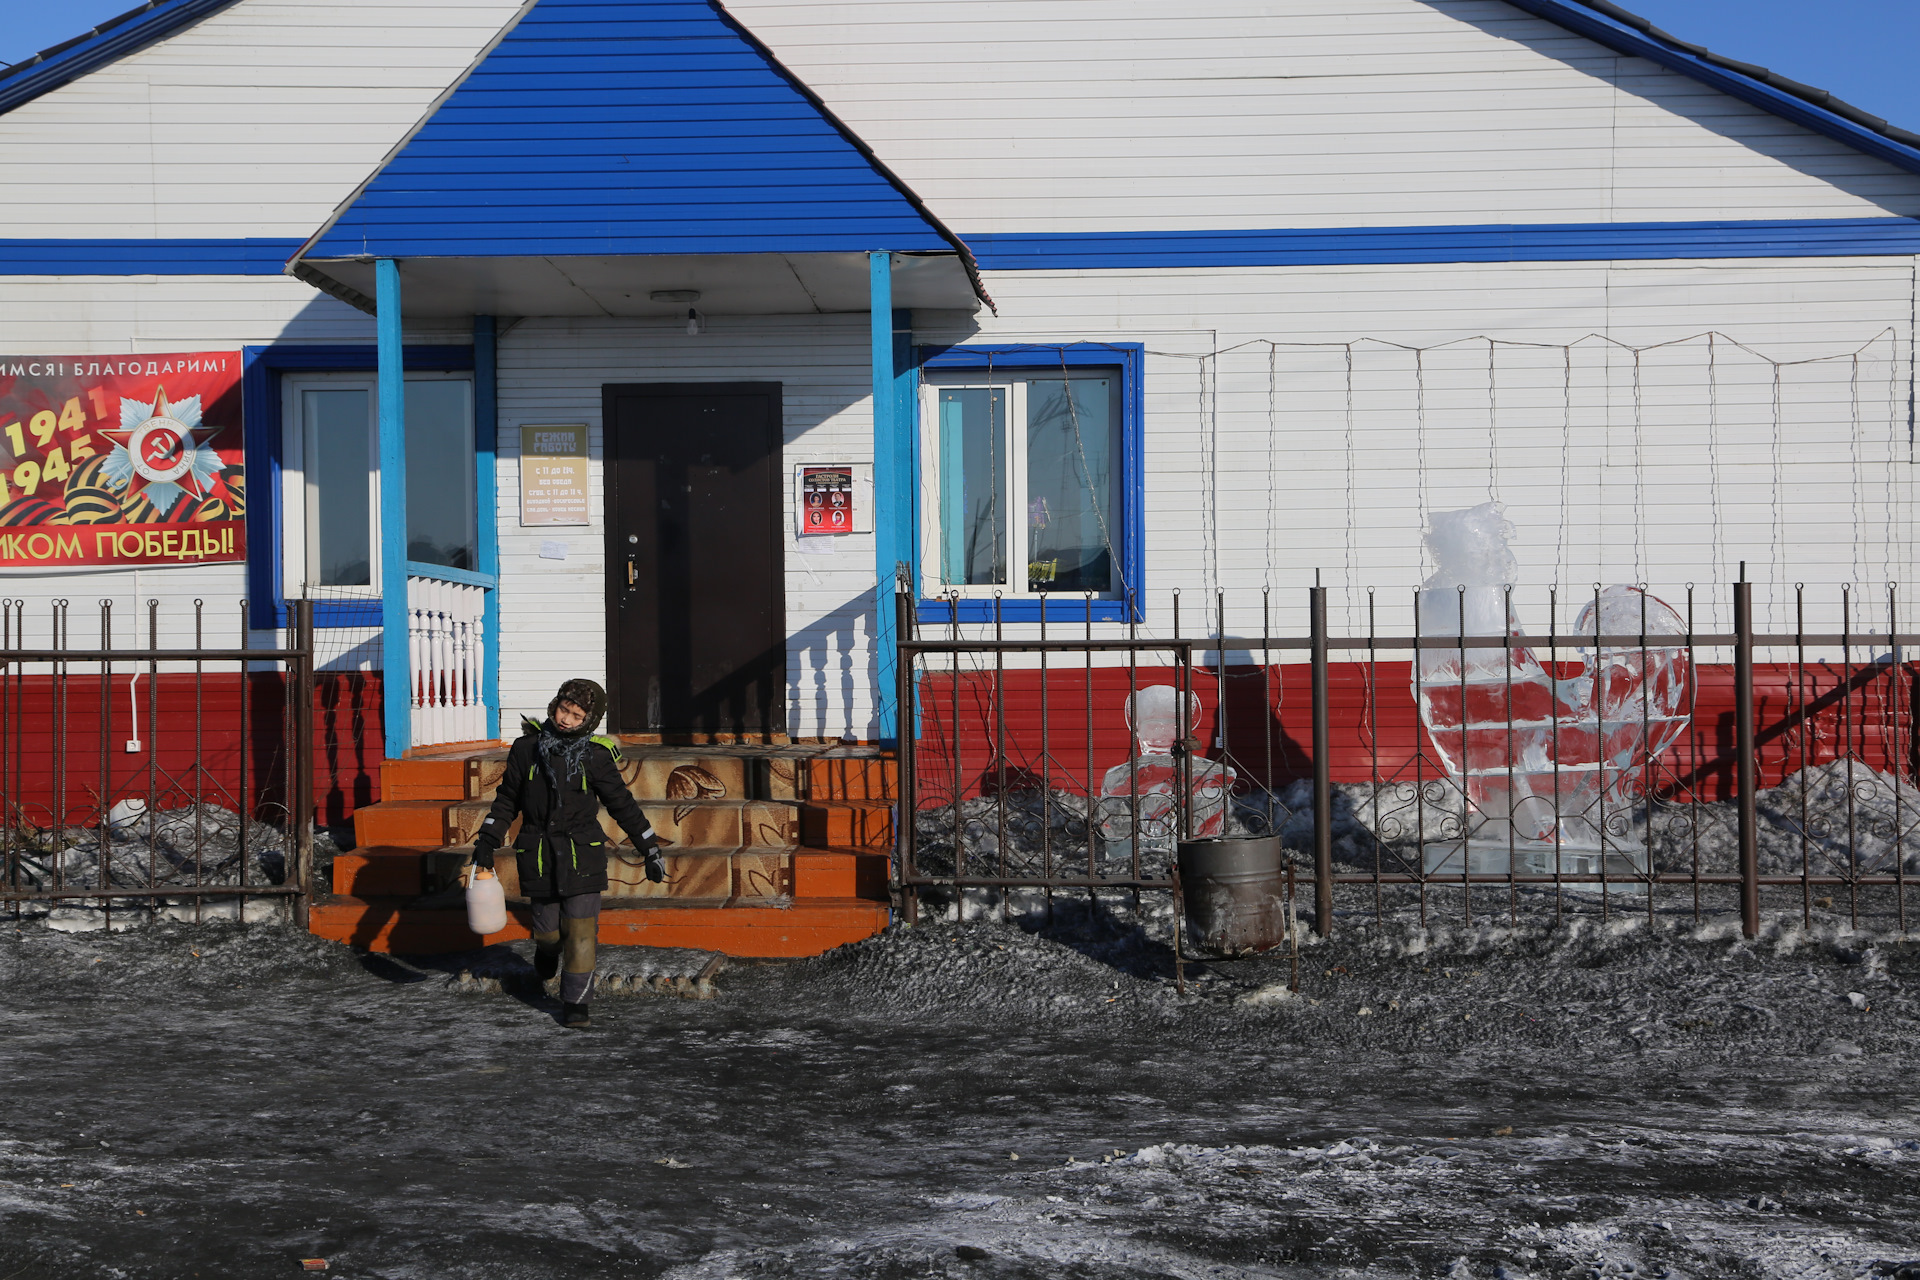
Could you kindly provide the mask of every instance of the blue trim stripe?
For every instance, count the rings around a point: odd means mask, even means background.
[[[973,234],[966,237],[983,270],[1117,269],[1554,261],[1902,255],[1920,253],[1920,218],[1889,217],[1861,219],[1506,225],[1204,231]]]
[[[255,238],[251,239],[0,239],[0,275],[38,276],[43,275],[281,275],[287,261],[303,242],[296,239]]]
[[[1495,225],[1205,231],[1047,233],[980,233],[965,237],[985,269],[1007,270],[1217,267],[1907,255],[1920,253],[1920,218],[1888,217],[1860,219]],[[277,275],[300,242],[280,239],[208,240],[0,240],[0,275]]]

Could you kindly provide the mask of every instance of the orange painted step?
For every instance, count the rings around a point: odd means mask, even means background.
[[[893,800],[897,798],[898,761],[892,758],[852,757],[830,757],[807,761],[811,799],[818,801]]]
[[[433,849],[452,842],[447,839],[446,814],[452,806],[449,802],[424,800],[384,800],[377,804],[356,809],[353,816],[356,846],[392,846]]]
[[[801,844],[811,848],[832,848],[855,849],[877,852],[890,851],[893,846],[891,802],[877,800],[815,801],[800,806],[800,824]]]
[[[387,896],[414,897],[424,892],[424,856],[422,851],[389,847],[373,847],[336,855],[332,865],[332,889],[334,893],[365,898]]]
[[[796,900],[831,898],[856,898],[882,902],[889,901],[890,860],[887,856],[855,849],[798,849],[793,854],[793,894]]]
[[[846,898],[814,900],[786,908],[695,906],[606,907],[599,917],[600,944],[693,948],[752,958],[791,958],[815,955],[881,932],[891,920],[887,903]],[[374,951],[432,953],[472,949],[486,944],[516,941],[530,937],[518,909],[511,908],[508,928],[483,938],[468,931],[462,911],[405,909],[401,899],[373,900],[336,897],[312,905],[309,928],[316,935]]]
[[[456,802],[465,798],[469,770],[467,760],[455,759],[421,759],[383,760],[381,764],[381,795],[384,800],[438,800]]]

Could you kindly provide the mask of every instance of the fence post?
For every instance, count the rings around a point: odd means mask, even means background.
[[[295,925],[307,930],[310,904],[315,890],[313,879],[313,717],[315,685],[314,601],[303,599],[292,603],[296,612],[296,647],[302,652],[295,665],[293,744],[294,783],[289,810],[298,895],[294,900]]]
[[[1315,930],[1320,937],[1330,937],[1333,925],[1333,877],[1331,855],[1330,713],[1329,709],[1326,587],[1316,586],[1310,589],[1311,649],[1311,726],[1313,771],[1314,849],[1316,909]]]
[[[1751,602],[1751,584],[1743,581],[1734,585],[1736,736],[1736,784],[1738,792],[1738,835],[1743,935],[1750,938],[1757,936],[1760,928],[1758,869],[1753,666],[1754,637]]]

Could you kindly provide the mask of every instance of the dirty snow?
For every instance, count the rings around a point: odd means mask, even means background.
[[[306,1256],[354,1277],[1197,1277],[1920,1277],[1920,1115],[1912,1102],[1920,950],[1885,921],[1855,930],[1843,912],[1773,914],[1753,942],[1725,917],[1601,915],[1591,904],[1421,925],[1410,909],[1342,917],[1335,940],[1302,945],[1296,995],[1289,954],[1190,968],[1188,994],[1175,991],[1164,907],[1148,896],[1144,920],[1118,894],[1091,911],[1081,898],[1009,921],[928,919],[808,962],[727,966],[710,1000],[679,998],[705,954],[606,948],[592,1033],[562,1032],[519,947],[419,959],[362,955],[276,926],[158,920],[130,931],[63,933],[38,919],[0,925],[0,1277],[292,1275]]]

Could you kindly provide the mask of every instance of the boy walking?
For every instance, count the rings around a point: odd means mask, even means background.
[[[474,865],[492,869],[495,851],[516,814],[523,820],[514,845],[522,894],[531,900],[536,972],[543,982],[561,973],[562,1026],[584,1030],[591,1025],[588,1006],[595,967],[598,912],[607,886],[608,847],[598,816],[602,803],[644,858],[646,878],[657,883],[664,879],[664,864],[656,835],[619,775],[620,749],[616,739],[592,734],[605,713],[606,692],[590,679],[565,681],[549,706],[545,723],[523,720],[523,733],[510,750],[504,776],[474,844]]]

